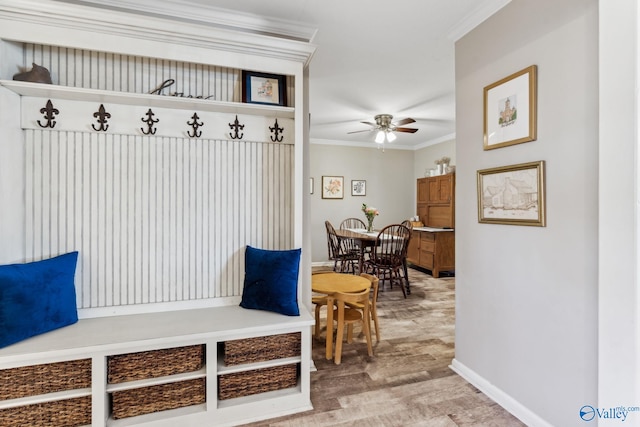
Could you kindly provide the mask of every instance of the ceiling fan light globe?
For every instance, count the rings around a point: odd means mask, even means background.
[[[384,143],[385,137],[385,132],[383,131],[378,131],[375,138],[375,142],[380,144]]]
[[[387,141],[391,143],[392,142],[397,138],[395,134],[391,132],[388,132],[386,136],[387,136]]]

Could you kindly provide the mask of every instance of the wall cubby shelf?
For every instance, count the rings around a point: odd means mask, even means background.
[[[285,107],[222,101],[164,95],[157,95],[120,92],[53,85],[7,80],[0,80],[0,85],[22,96],[82,101],[92,101],[100,103],[111,103],[115,104],[188,110],[206,111],[224,113],[243,114],[284,118],[294,118],[295,107]]]

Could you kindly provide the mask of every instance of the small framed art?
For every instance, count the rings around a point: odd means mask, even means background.
[[[286,106],[286,76],[282,75],[268,74],[243,70],[242,75],[243,85],[242,98],[243,102],[248,103],[272,105],[282,106]]]
[[[351,183],[351,195],[354,196],[366,196],[366,181],[364,180],[352,180]]]
[[[484,88],[484,141],[483,146],[484,150],[488,150],[536,140],[537,94],[537,67],[532,65]]]
[[[481,170],[477,171],[478,218],[480,223],[488,223],[514,225],[546,226],[545,208],[545,161],[540,161],[532,162]]]
[[[344,177],[340,176],[322,176],[322,199],[344,199],[344,194],[343,185]]]

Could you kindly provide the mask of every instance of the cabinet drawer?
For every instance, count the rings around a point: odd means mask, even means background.
[[[421,235],[421,241],[422,243],[427,242],[433,242],[435,241],[435,237],[434,233],[428,232],[422,232]]]
[[[431,241],[423,241],[425,242],[421,242],[421,250],[425,252],[434,253],[435,251],[435,242]]]
[[[433,261],[434,258],[433,253],[429,252],[421,251],[420,256],[420,265],[425,268],[432,269],[434,264]]]

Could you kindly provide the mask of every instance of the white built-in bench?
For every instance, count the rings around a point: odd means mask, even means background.
[[[301,316],[291,317],[265,311],[244,309],[238,306],[221,307],[83,319],[72,325],[0,349],[0,372],[6,369],[91,358],[91,387],[63,391],[0,401],[0,418],[3,410],[31,404],[91,396],[91,426],[124,426],[137,425],[172,426],[235,425],[311,409],[310,394],[311,330],[314,320],[304,306],[300,306]],[[107,384],[107,358],[114,355],[188,346],[204,345],[204,368],[191,372],[115,384]],[[177,409],[172,409],[116,420],[111,417],[111,393],[119,391],[190,380],[204,377],[206,385],[206,402]],[[301,339],[301,351],[298,356],[231,366],[224,365],[221,342],[234,340],[299,332]],[[293,387],[224,400],[219,399],[219,376],[292,364],[299,366],[297,385]]]

